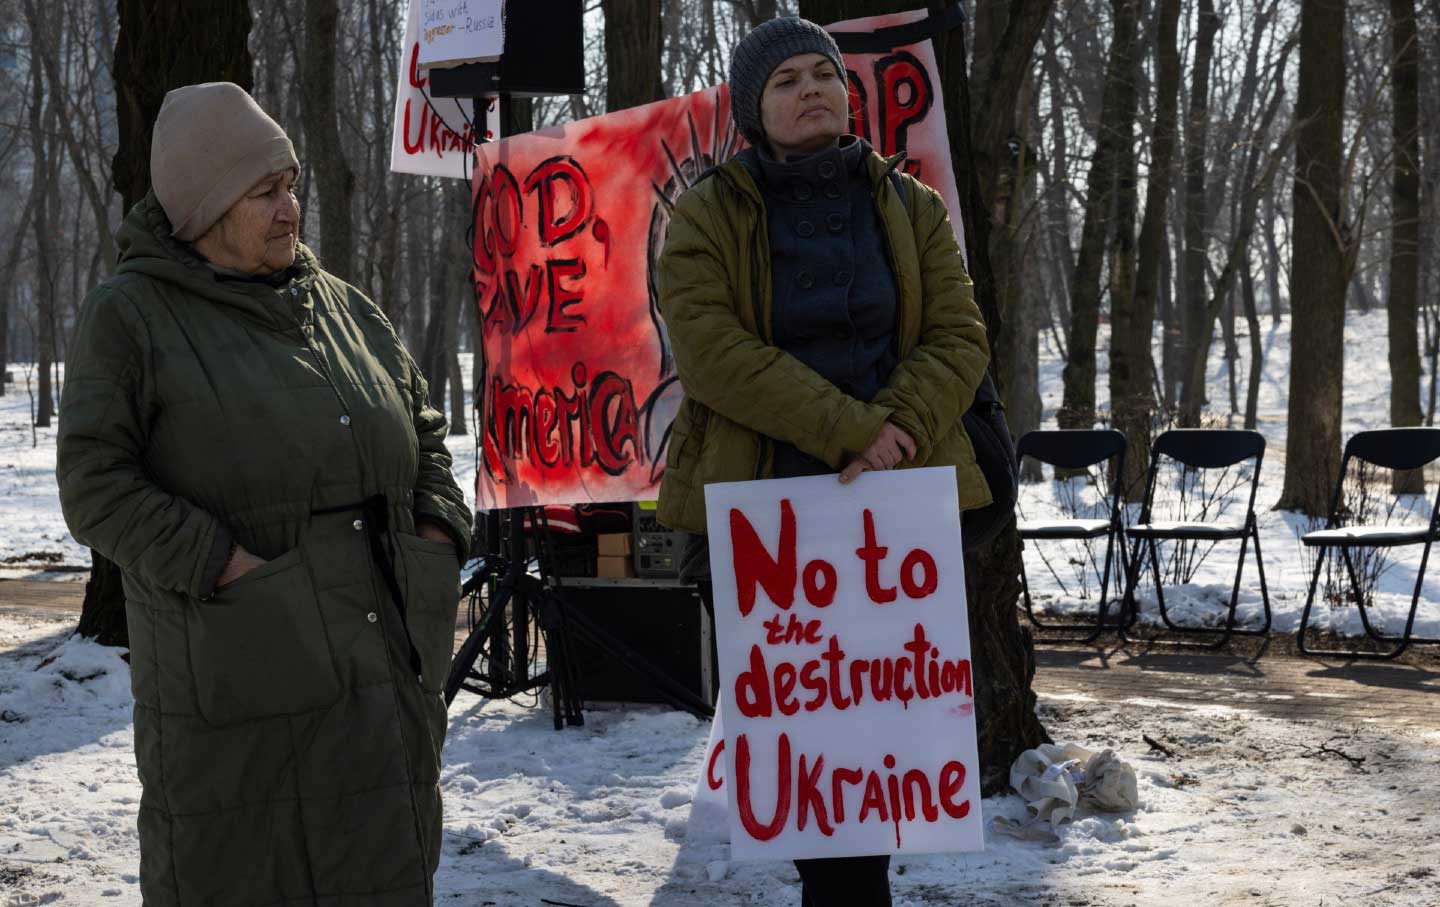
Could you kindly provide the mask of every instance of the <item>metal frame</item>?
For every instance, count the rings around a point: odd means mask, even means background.
[[[1366,539],[1330,540],[1313,539],[1313,533],[1302,537],[1302,544],[1320,549],[1297,634],[1297,647],[1306,655],[1389,661],[1399,656],[1411,645],[1440,644],[1440,638],[1414,637],[1412,632],[1431,548],[1440,538],[1440,485],[1438,485],[1428,532],[1419,540],[1388,543]],[[1352,547],[1410,547],[1419,544],[1424,546],[1404,632],[1398,636],[1382,634],[1372,625],[1350,553]],[[1342,553],[1363,628],[1369,637],[1380,643],[1395,643],[1389,651],[1369,651],[1342,649],[1317,649],[1306,645],[1305,638],[1321,572],[1331,550],[1338,548]],[[1345,478],[1351,461],[1355,459],[1380,467],[1398,470],[1420,469],[1440,458],[1440,428],[1385,428],[1360,432],[1347,440],[1325,530],[1342,529],[1340,508]],[[1412,451],[1413,457],[1394,456]]]
[[[1096,620],[1092,623],[1045,623],[1035,617],[1024,562],[1024,545],[1020,557],[1023,604],[1027,617],[1037,629],[1049,632],[1084,633],[1084,636],[1045,636],[1046,641],[1092,643],[1107,629],[1120,629],[1119,624],[1107,627],[1105,621],[1110,603],[1111,570],[1117,541],[1120,561],[1114,573],[1115,585],[1122,585],[1125,571],[1125,548],[1122,535],[1120,496],[1127,444],[1124,434],[1114,429],[1029,431],[1017,442],[1017,462],[1027,455],[1041,463],[1064,469],[1080,469],[1115,460],[1115,475],[1110,504],[1109,525],[1104,533],[1106,548]],[[1058,540],[1087,540],[1101,536],[1076,529],[1073,534],[1018,531],[1023,542]]]
[[[1272,616],[1254,507],[1266,443],[1258,432],[1243,430],[1174,429],[1163,433],[1154,441],[1140,520],[1125,533],[1134,542],[1122,605],[1125,617],[1121,620],[1120,639],[1130,642],[1218,650],[1234,636],[1266,636],[1270,631]],[[1238,531],[1206,534],[1191,530],[1159,531],[1147,527],[1151,522],[1155,487],[1162,455],[1195,470],[1228,468],[1250,459],[1255,461],[1243,525]],[[1171,619],[1164,598],[1157,543],[1161,541],[1227,541],[1240,540],[1241,548],[1223,629],[1183,625]],[[1265,619],[1259,628],[1237,627],[1235,621],[1240,588],[1249,545],[1253,541]],[[1141,613],[1134,594],[1145,565],[1140,553],[1142,544],[1148,548],[1150,570],[1156,587],[1158,611],[1166,630],[1147,639],[1131,632]],[[1161,638],[1167,632],[1194,635],[1219,635],[1217,639],[1199,643]]]

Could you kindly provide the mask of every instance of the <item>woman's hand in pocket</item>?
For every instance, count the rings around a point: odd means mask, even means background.
[[[416,536],[434,542],[448,545],[453,549],[455,545],[454,540],[447,531],[431,520],[421,519],[416,521]]]
[[[221,588],[237,580],[254,569],[268,562],[264,559],[252,554],[242,546],[237,544],[234,551],[218,578],[216,584],[216,589]]]

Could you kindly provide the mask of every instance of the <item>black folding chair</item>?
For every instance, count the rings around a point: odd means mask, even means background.
[[[1347,442],[1326,528],[1302,535],[1302,544],[1319,550],[1297,637],[1298,645],[1303,654],[1384,660],[1396,658],[1411,644],[1440,644],[1440,639],[1411,636],[1431,547],[1440,537],[1440,485],[1428,525],[1343,525],[1342,497],[1345,478],[1352,460],[1395,471],[1420,469],[1440,458],[1440,427],[1411,427],[1358,432]],[[1424,545],[1404,632],[1399,636],[1385,634],[1376,629],[1367,612],[1366,597],[1360,583],[1351,554],[1354,548],[1394,548]],[[1369,651],[1310,648],[1304,641],[1322,569],[1331,549],[1339,549],[1345,562],[1357,609],[1366,634],[1378,643],[1395,643],[1389,651]]]
[[[1021,539],[1027,542],[1062,540],[1089,541],[1103,536],[1107,540],[1095,623],[1044,623],[1034,613],[1022,551],[1021,564],[1022,592],[1026,615],[1036,628],[1047,631],[1083,632],[1083,636],[1045,637],[1059,641],[1092,642],[1107,628],[1105,622],[1110,600],[1108,595],[1117,542],[1120,562],[1113,574],[1117,591],[1123,582],[1124,546],[1120,502],[1120,478],[1124,471],[1126,440],[1122,432],[1112,430],[1062,430],[1032,431],[1022,437],[1017,446],[1017,460],[1027,456],[1058,469],[1079,470],[1102,464],[1109,469],[1113,460],[1113,487],[1107,518],[1065,518],[1050,520],[1022,520],[1016,525]]]
[[[1123,600],[1127,615],[1120,630],[1121,639],[1150,643],[1160,641],[1160,635],[1147,639],[1137,638],[1130,632],[1141,614],[1135,592],[1145,565],[1139,549],[1147,547],[1159,613],[1166,630],[1182,634],[1220,634],[1218,639],[1202,643],[1164,641],[1172,645],[1219,649],[1234,635],[1267,635],[1271,625],[1271,614],[1254,506],[1265,447],[1264,437],[1255,431],[1178,429],[1164,432],[1154,441],[1140,521],[1125,531],[1134,544],[1128,559],[1129,573]],[[1170,618],[1165,601],[1157,542],[1214,543],[1239,539],[1241,544],[1232,591],[1223,629],[1181,624]],[[1208,513],[1209,500],[1200,513],[1160,522],[1153,518],[1157,480],[1164,457],[1177,462],[1188,473],[1195,471],[1227,469],[1254,459],[1245,513],[1242,521],[1222,520],[1224,508],[1231,503],[1228,494],[1218,513]],[[1251,628],[1235,626],[1240,587],[1248,546],[1253,540],[1264,613],[1263,625]]]

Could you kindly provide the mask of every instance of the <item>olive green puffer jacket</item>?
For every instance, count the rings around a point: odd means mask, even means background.
[[[900,360],[887,384],[869,404],[852,398],[791,355],[773,345],[769,243],[763,197],[742,162],[732,159],[678,198],[658,267],[659,298],[685,397],[671,430],[657,516],[667,526],[695,533],[705,532],[704,485],[769,477],[774,440],[787,442],[838,469],[872,442],[887,420],[908,432],[918,445],[917,456],[905,466],[955,466],[962,510],[989,505],[991,496],[959,417],[970,407],[990,359],[985,328],[943,200],[937,193],[905,174],[900,178],[911,203],[901,198],[890,175],[904,155],[886,158],[872,152],[866,163],[898,284],[897,352]]]
[[[429,905],[441,844],[440,753],[447,723],[441,690],[453,648],[459,582],[456,551],[413,534],[417,515],[443,525],[465,552],[471,517],[451,474],[444,417],[426,404],[426,385],[384,316],[363,294],[323,270],[304,246],[281,285],[222,278],[177,240],[153,194],[130,210],[120,233],[120,266],[86,300],[69,358],[60,414],[58,477],[64,514],[75,537],[117,563],[123,571],[131,652],[137,766],[143,787],[139,819],[142,895],[148,905]],[[269,562],[215,590],[217,541],[231,538]]]

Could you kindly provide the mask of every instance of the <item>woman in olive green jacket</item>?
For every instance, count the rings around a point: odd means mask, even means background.
[[[120,266],[86,300],[68,364],[60,416],[58,478],[64,514],[75,537],[117,563],[123,572],[135,699],[135,750],[143,791],[139,816],[141,890],[146,905],[430,905],[441,840],[439,755],[446,727],[442,689],[453,646],[459,563],[468,548],[470,515],[451,474],[444,417],[428,405],[425,383],[381,312],[360,292],[324,270],[296,237],[300,212],[292,191],[298,166],[289,139],[238,86],[216,83],[171,91],[155,127],[151,194],[130,211],[119,234]]]
[[[801,19],[782,17],[752,30],[734,52],[729,81],[732,115],[751,146],[677,199],[659,266],[660,302],[685,396],[671,432],[657,515],[664,524],[693,533],[682,560],[682,574],[708,589],[704,487],[710,483],[840,472],[840,482],[853,481],[861,472],[911,466],[954,466],[962,509],[982,507],[992,499],[961,421],[983,379],[989,356],[984,326],[944,204],[936,192],[895,170],[904,155],[884,158],[850,135],[844,63],[833,40],[820,27]],[[795,861],[803,883],[803,907],[889,907],[888,856]]]
[[[914,447],[897,466],[955,466],[962,510],[983,507],[992,500],[961,422],[987,369],[989,357],[985,328],[944,203],[938,193],[905,174],[892,175],[904,155],[885,158],[865,148],[860,162],[889,260],[841,266],[857,275],[863,269],[893,271],[891,339],[894,355],[887,378],[868,400],[847,393],[800,356],[777,343],[771,230],[813,221],[829,232],[821,212],[776,218],[767,206],[765,170],[774,157],[752,150],[724,164],[677,200],[659,267],[660,304],[686,396],[672,427],[659,502],[659,520],[672,527],[694,533],[705,532],[704,485],[771,477],[777,445],[790,445],[836,472],[881,468],[897,447],[872,451],[887,425],[902,430]],[[845,125],[844,112],[825,125],[824,149],[835,149]],[[764,146],[756,113],[740,125]],[[744,109],[732,74],[732,108],[739,123]],[[832,276],[813,266],[812,282],[833,283]],[[821,301],[844,310],[843,301]]]

